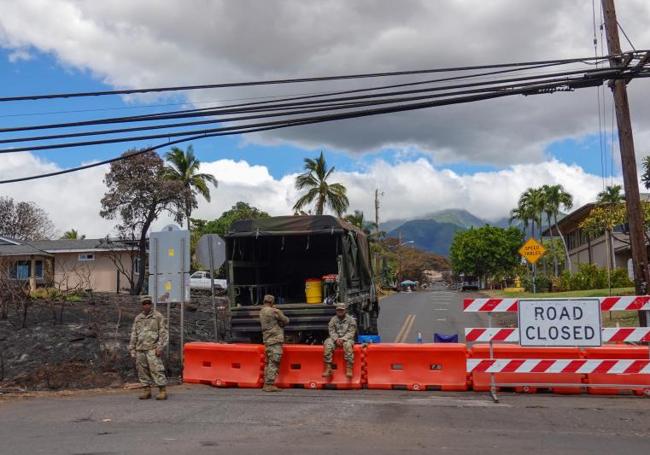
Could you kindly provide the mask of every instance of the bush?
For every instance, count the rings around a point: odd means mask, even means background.
[[[551,280],[548,276],[542,275],[537,275],[535,282],[535,292],[549,292],[551,289]],[[533,285],[532,275],[528,275],[522,279],[522,284],[526,291],[531,292],[533,291]]]
[[[627,276],[627,271],[623,269],[616,269],[611,272],[609,283],[607,269],[599,267],[593,264],[578,264],[578,272],[572,273],[568,270],[564,270],[559,277],[547,277],[542,275],[537,277],[537,292],[543,292],[550,287],[552,291],[566,291],[598,289],[608,288],[610,284],[612,288],[627,287],[634,285]],[[532,291],[532,281],[530,275],[521,280],[528,291]]]

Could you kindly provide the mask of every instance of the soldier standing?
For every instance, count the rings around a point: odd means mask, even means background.
[[[263,390],[267,392],[275,392],[280,390],[274,384],[279,369],[283,351],[284,333],[283,327],[289,323],[289,318],[286,317],[280,309],[274,307],[275,298],[271,295],[265,295],[263,301],[264,306],[261,310],[259,315],[266,355],[266,366],[264,372],[264,383]]]
[[[329,332],[329,336],[324,343],[324,363],[325,368],[322,376],[328,378],[332,376],[332,359],[334,351],[336,347],[342,347],[344,351],[344,356],[346,364],[346,378],[353,378],[354,353],[353,349],[357,327],[356,320],[351,316],[346,313],[346,307],[345,303],[337,303],[336,308],[336,315],[330,321],[328,325]]]
[[[148,399],[152,397],[151,386],[156,385],[159,389],[159,393],[155,399],[160,400],[167,400],[165,370],[161,358],[162,353],[168,342],[168,332],[165,319],[160,312],[152,310],[152,296],[141,296],[140,300],[143,311],[136,316],[133,324],[129,346],[129,352],[135,360],[139,380],[144,388],[144,392],[138,399]]]

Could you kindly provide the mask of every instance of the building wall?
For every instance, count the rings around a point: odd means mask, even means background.
[[[118,270],[111,258],[111,254],[118,254],[128,274],[130,270],[130,261],[128,253],[118,253],[96,252],[88,251],[94,255],[94,260],[80,260],[80,253],[56,253],[54,263],[54,280],[57,286],[64,290],[85,289],[91,289],[97,292],[118,292]],[[128,290],[129,286],[128,280],[123,275],[119,277],[120,291]]]
[[[608,250],[605,235],[591,241],[591,263],[596,265],[602,268],[606,268],[608,264]],[[627,261],[630,257],[629,249],[626,248],[627,244],[617,239],[613,239],[614,253],[614,268],[627,268]],[[578,271],[578,264],[589,264],[589,244],[583,244],[569,251],[569,255],[572,263],[572,272]],[[616,236],[627,239],[624,235],[617,233]]]

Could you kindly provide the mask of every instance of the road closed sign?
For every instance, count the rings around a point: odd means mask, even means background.
[[[578,300],[520,300],[518,309],[519,321],[519,337],[521,346],[582,346],[586,347],[601,346],[602,338],[600,303],[598,299],[582,299]]]

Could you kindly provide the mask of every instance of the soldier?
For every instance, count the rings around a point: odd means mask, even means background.
[[[346,363],[346,377],[353,378],[354,353],[353,349],[357,327],[356,320],[351,316],[346,313],[346,307],[345,303],[337,303],[336,308],[336,316],[332,317],[328,325],[329,332],[329,336],[324,343],[324,358],[325,368],[322,376],[328,378],[332,376],[332,357],[336,347],[342,347],[344,350],[344,356]]]
[[[139,380],[145,389],[139,399],[148,399],[152,397],[151,387],[155,385],[159,387],[159,393],[155,399],[160,400],[167,400],[165,370],[161,358],[162,353],[168,342],[168,332],[165,319],[162,314],[157,311],[152,310],[152,296],[140,296],[143,312],[137,315],[134,321],[129,346],[129,352],[135,360]]]
[[[282,345],[284,341],[284,332],[283,327],[289,323],[289,318],[286,317],[281,310],[274,307],[275,298],[271,295],[265,295],[263,301],[264,305],[259,314],[266,355],[266,365],[264,373],[264,383],[263,390],[266,392],[276,392],[280,390],[274,384],[279,368],[283,350]]]

